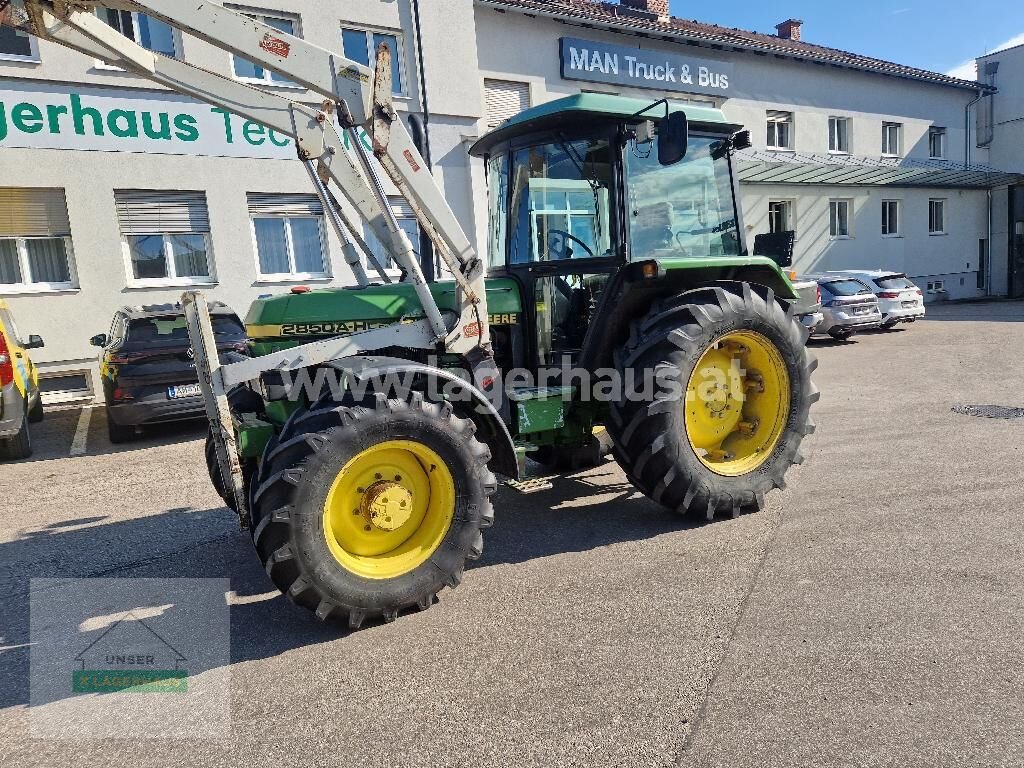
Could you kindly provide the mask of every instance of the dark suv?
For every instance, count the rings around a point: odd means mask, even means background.
[[[149,424],[203,417],[204,409],[185,319],[180,305],[165,304],[137,307],[124,307],[115,313],[109,334],[93,336],[89,343],[101,348],[100,369],[106,406],[109,437],[112,443],[124,442],[135,436],[137,427]],[[248,355],[247,337],[243,323],[230,308],[220,302],[208,304],[221,360],[225,363],[234,362]]]

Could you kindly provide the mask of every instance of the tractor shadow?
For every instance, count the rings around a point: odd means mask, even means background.
[[[319,621],[308,611],[293,605],[275,590],[253,552],[248,533],[239,531],[235,515],[223,507],[202,510],[180,508],[142,518],[112,521],[95,515],[19,532],[15,540],[0,544],[0,709],[30,705],[30,607],[32,599],[48,599],[62,588],[59,584],[32,585],[31,579],[228,579],[231,590],[225,601],[230,620],[230,652],[226,666],[275,657],[292,650],[342,640],[350,633],[341,623]],[[470,567],[476,569],[651,538],[705,524],[684,519],[658,507],[624,482],[614,461],[600,467],[554,478],[552,489],[527,496],[503,487],[495,497],[497,524],[485,532],[485,555]],[[144,620],[147,628],[160,635],[175,636],[193,607],[188,594],[171,581],[158,601],[140,605],[138,599],[103,596],[104,616],[169,605],[160,614]],[[91,628],[97,610],[89,605],[62,604],[61,626],[67,626],[74,643],[85,649],[105,631],[105,627]],[[35,696],[32,707],[74,695],[69,686],[64,694],[50,698]],[[385,630],[378,625],[368,624],[362,631]]]

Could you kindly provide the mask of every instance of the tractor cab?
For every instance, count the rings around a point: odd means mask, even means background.
[[[702,265],[728,270],[730,261],[745,255],[731,162],[731,150],[743,141],[739,126],[728,123],[719,110],[599,94],[582,94],[557,100],[523,112],[481,139],[471,151],[486,161],[489,195],[488,276],[511,276],[520,286],[526,329],[521,329],[523,356],[500,361],[504,365],[559,366],[567,358],[590,369],[607,360],[606,352],[623,332],[626,306],[685,289],[686,276]],[[518,332],[498,327],[493,330],[500,355],[502,339]],[[627,289],[639,278],[660,278],[638,292]]]

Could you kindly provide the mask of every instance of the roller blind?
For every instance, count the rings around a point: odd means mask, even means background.
[[[127,235],[201,233],[210,232],[209,217],[205,194],[201,192],[130,190],[115,190],[115,200],[122,233]]]
[[[255,216],[321,216],[325,213],[320,199],[317,195],[251,193],[247,196],[250,215]]]
[[[71,232],[64,189],[55,188],[32,188],[0,187],[0,236],[43,237],[58,237],[69,236]]]
[[[488,127],[493,128],[530,107],[529,83],[486,79],[484,83]]]
[[[415,219],[415,215],[412,208],[404,198],[399,196],[391,196],[387,199],[394,214],[397,218]]]

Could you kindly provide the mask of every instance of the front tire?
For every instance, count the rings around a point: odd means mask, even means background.
[[[762,509],[766,492],[784,487],[787,470],[803,461],[799,449],[803,437],[814,432],[808,409],[820,396],[810,380],[816,362],[806,348],[807,330],[776,300],[772,291],[742,283],[691,292],[657,305],[633,327],[630,339],[617,353],[617,365],[625,381],[629,370],[637,381],[652,380],[651,391],[612,405],[610,429],[615,441],[615,456],[637,488],[658,503],[680,513],[695,513],[711,521],[719,511],[736,517],[742,512]]]
[[[489,498],[497,484],[487,466],[491,451],[475,438],[473,421],[457,417],[448,404],[431,402],[414,392],[407,401],[371,395],[356,401],[349,393],[340,404],[328,398],[294,414],[264,458],[253,495],[253,539],[260,558],[275,585],[294,602],[315,612],[319,619],[345,618],[350,628],[358,628],[366,619],[382,617],[389,622],[408,607],[428,609],[443,586],[456,587],[461,581],[466,561],[480,557],[483,547],[482,530],[494,522]]]
[[[0,459],[13,460],[27,459],[31,457],[33,450],[28,414],[26,413],[19,431],[12,437],[0,440]]]

